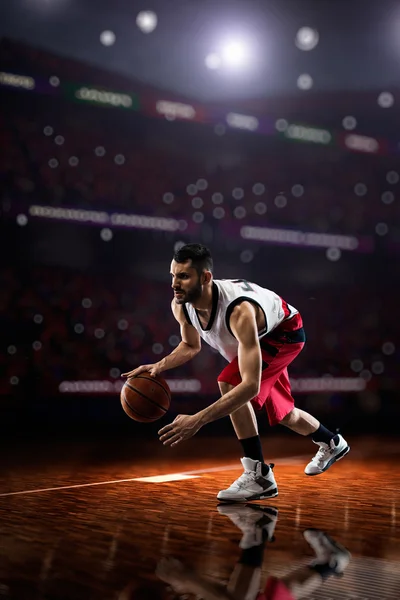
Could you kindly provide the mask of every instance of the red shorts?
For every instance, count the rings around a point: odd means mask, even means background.
[[[274,577],[269,577],[266,583],[264,591],[259,593],[256,600],[295,600],[293,595],[282,581]]]
[[[261,338],[260,342],[262,357],[262,368],[260,392],[252,401],[254,408],[258,411],[265,405],[270,424],[277,425],[294,407],[294,400],[292,396],[288,374],[287,367],[302,350],[305,342],[305,337],[302,320],[299,313],[290,319],[281,323],[278,327],[265,337]],[[235,386],[242,381],[239,368],[238,356],[222,370],[217,380]]]

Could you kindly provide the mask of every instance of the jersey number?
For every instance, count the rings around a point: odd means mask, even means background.
[[[234,283],[238,284],[241,283],[245,284],[240,286],[242,290],[254,292],[255,291],[251,286],[247,280],[241,279],[237,279],[239,280],[233,280],[233,284]]]

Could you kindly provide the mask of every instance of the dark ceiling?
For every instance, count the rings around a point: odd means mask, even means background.
[[[53,52],[122,73],[137,80],[201,100],[218,100],[267,96],[296,91],[298,75],[306,73],[313,77],[315,91],[365,89],[393,90],[400,81],[400,2],[389,0],[374,2],[367,0],[149,0],[136,1],[108,0],[1,0],[0,5],[0,35],[26,42]],[[249,38],[254,55],[249,67],[235,72],[224,70],[210,71],[204,64],[205,57],[226,36]],[[296,48],[294,41],[297,30],[303,26],[310,26],[319,30],[320,44],[311,52],[302,52]],[[141,10],[154,10],[158,17],[158,26],[152,34],[143,34],[136,26],[136,15]],[[113,30],[116,35],[116,43],[108,48],[100,44],[99,37],[102,30]]]

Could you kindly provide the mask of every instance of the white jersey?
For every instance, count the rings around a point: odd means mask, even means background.
[[[195,308],[189,302],[182,305],[187,321],[194,326],[202,338],[211,346],[217,350],[230,363],[238,354],[238,342],[230,328],[230,317],[235,306],[243,301],[249,301],[259,306],[264,313],[266,326],[259,334],[259,339],[270,333],[283,321],[294,316],[298,311],[284,301],[275,293],[254,283],[243,280],[223,280],[213,280],[213,288],[212,311],[208,325],[204,329],[201,324]]]

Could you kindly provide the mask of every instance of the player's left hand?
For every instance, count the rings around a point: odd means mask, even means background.
[[[173,422],[159,430],[160,441],[165,445],[173,446],[194,436],[198,432],[201,427],[199,419],[196,415],[178,415]]]

